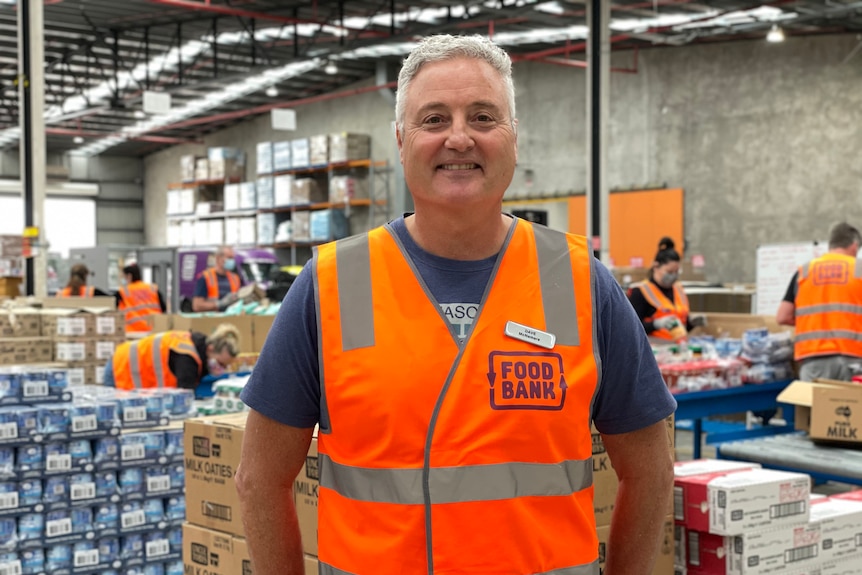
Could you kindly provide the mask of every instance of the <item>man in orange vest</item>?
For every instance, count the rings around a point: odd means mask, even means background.
[[[125,285],[119,289],[116,295],[118,309],[125,312],[125,332],[150,332],[150,325],[145,318],[150,315],[163,313],[167,310],[161,293],[156,285],[143,282],[139,266],[135,262],[125,266],[122,271],[125,279]]]
[[[802,265],[794,275],[777,312],[776,319],[780,324],[795,326],[794,357],[800,363],[799,372],[800,379],[810,381],[821,378],[851,381],[854,367],[862,367],[862,269],[857,258],[862,239],[858,230],[846,223],[839,223],[831,229],[827,253]]]
[[[193,312],[214,311],[223,311],[237,300],[237,293],[242,284],[240,276],[235,272],[236,264],[234,249],[228,246],[220,246],[214,254],[214,266],[203,271],[198,278],[192,301]]]
[[[676,408],[659,372],[641,324],[611,274],[592,255],[587,240],[503,214],[503,196],[513,177],[517,156],[514,90],[509,55],[490,41],[477,36],[427,36],[402,64],[396,99],[396,137],[415,212],[366,233],[320,246],[288,292],[241,398],[250,406],[237,482],[248,545],[256,575],[301,575],[305,570],[294,500],[293,483],[306,457],[315,424],[319,424],[318,556],[321,573],[367,575],[598,574],[599,556],[593,504],[591,420],[598,429],[621,484],[611,528],[605,575],[649,575],[657,557],[662,527],[671,498],[673,471],[665,420]]]

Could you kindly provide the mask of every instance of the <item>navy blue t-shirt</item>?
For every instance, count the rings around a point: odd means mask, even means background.
[[[606,268],[595,261],[596,284],[597,342],[601,380],[593,415],[597,429],[602,433],[615,434],[630,432],[649,426],[669,416],[676,409],[676,403],[663,381],[641,324],[622,290]],[[251,408],[276,421],[299,428],[310,428],[319,422],[320,385],[318,363],[318,338],[313,283],[313,269],[308,262],[290,288],[270,331],[257,364],[241,395],[242,400]],[[476,314],[498,256],[476,261],[449,260],[427,253],[414,242],[407,231],[402,217],[389,223],[429,289],[460,334],[464,335]]]

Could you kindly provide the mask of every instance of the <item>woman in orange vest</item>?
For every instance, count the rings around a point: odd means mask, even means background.
[[[92,286],[87,286],[87,279],[90,273],[86,265],[82,263],[75,263],[70,270],[70,277],[66,286],[55,295],[58,297],[83,297],[106,296],[110,294]]]
[[[705,324],[705,318],[701,316],[692,318],[689,314],[689,303],[682,285],[678,281],[681,259],[671,238],[663,237],[659,243],[658,250],[646,280],[631,286],[628,291],[629,300],[642,322],[648,336],[669,341],[677,341],[685,338],[688,332],[695,327]]]
[[[225,323],[218,326],[210,336],[194,331],[170,331],[153,334],[138,340],[125,342],[117,347],[105,370],[105,385],[125,389],[134,389],[163,387],[195,389],[203,377],[229,366],[240,352],[239,331],[234,325]]]
[[[119,289],[116,295],[118,309],[125,312],[125,332],[150,332],[150,325],[145,318],[150,315],[163,313],[167,310],[161,293],[156,285],[143,282],[139,265],[132,263],[123,268],[126,284]]]

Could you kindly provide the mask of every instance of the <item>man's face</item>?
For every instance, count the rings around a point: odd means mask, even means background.
[[[418,209],[422,204],[459,205],[500,201],[512,179],[517,158],[516,135],[509,112],[504,81],[488,63],[472,58],[460,57],[455,59],[425,64],[414,78],[406,94],[403,133],[397,133],[400,155],[407,183]]]

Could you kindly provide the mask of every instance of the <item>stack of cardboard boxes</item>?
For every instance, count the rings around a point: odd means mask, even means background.
[[[41,334],[52,342],[53,360],[61,363],[69,368],[69,385],[95,384],[102,385],[104,381],[104,371],[106,363],[111,359],[117,346],[125,340],[125,318],[123,312],[108,308],[48,308],[41,311]]]
[[[41,318],[38,310],[31,308],[12,308],[0,310],[0,365],[18,365],[49,362],[53,359],[51,339],[43,336]]]

